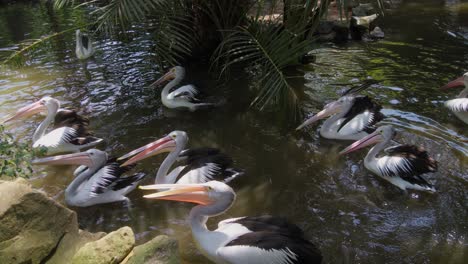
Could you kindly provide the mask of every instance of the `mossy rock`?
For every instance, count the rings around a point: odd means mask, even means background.
[[[177,240],[167,237],[169,236],[161,235],[156,237],[144,244],[135,247],[132,253],[133,255],[131,256],[126,264],[176,264],[180,263],[180,259],[178,249],[178,244]]]
[[[135,242],[134,233],[130,227],[123,227],[108,234],[100,239],[99,240],[87,243],[82,247],[78,251],[74,256],[71,262],[73,264],[114,264],[121,263],[131,251],[133,249]]]

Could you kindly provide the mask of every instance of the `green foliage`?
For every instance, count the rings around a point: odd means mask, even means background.
[[[32,172],[31,161],[33,154],[32,150],[25,144],[15,142],[12,136],[4,131],[4,127],[0,124],[0,177],[9,177],[14,178],[18,177],[29,178]]]

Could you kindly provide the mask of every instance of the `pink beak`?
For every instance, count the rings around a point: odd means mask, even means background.
[[[375,132],[353,143],[347,147],[338,154],[343,155],[344,155],[357,150],[373,144],[375,144],[382,141],[384,139],[383,138],[379,131],[375,131]]]
[[[168,72],[161,77],[149,86],[157,86],[164,82],[175,78],[175,75],[173,71],[172,70]]]
[[[4,121],[4,123],[21,118],[26,117],[33,115],[42,111],[46,111],[48,109],[40,102],[42,101],[38,101],[34,103],[33,103],[22,108],[18,110],[15,114]]]
[[[141,147],[122,156],[117,160],[123,160],[127,158],[132,157],[121,165],[121,167],[129,165],[135,163],[140,160],[162,153],[172,151],[176,146],[175,140],[171,136],[167,136]]]
[[[443,90],[445,90],[451,88],[463,86],[465,85],[464,80],[464,76],[462,76],[448,83],[442,87],[440,88]]]
[[[299,130],[306,126],[307,126],[317,121],[337,113],[341,110],[341,105],[336,101],[335,101],[326,105],[324,109],[305,121],[305,122],[296,128],[296,130]]]
[[[93,165],[93,161],[90,156],[87,152],[81,152],[79,153],[61,155],[43,158],[33,160],[31,164],[38,165],[84,165],[88,167],[90,167]]]

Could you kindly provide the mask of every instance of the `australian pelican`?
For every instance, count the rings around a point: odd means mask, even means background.
[[[419,147],[412,145],[401,145],[385,148],[386,155],[378,157],[377,156],[390,142],[396,133],[392,126],[381,126],[373,133],[355,142],[343,150],[340,154],[346,154],[370,145],[378,143],[368,153],[364,160],[364,164],[367,169],[393,184],[403,190],[410,189],[421,190],[435,192],[435,188],[422,177],[423,174],[437,171],[437,163],[434,159],[430,158],[425,150]]]
[[[91,136],[87,129],[88,120],[83,118],[69,110],[63,110],[59,111],[60,106],[60,102],[56,99],[46,96],[38,101],[22,108],[18,110],[16,114],[6,120],[6,122],[16,119],[33,115],[40,112],[47,111],[47,115],[44,121],[37,128],[33,135],[33,148],[47,148],[47,155],[66,152],[79,152],[80,150],[94,146],[100,143],[102,139]],[[56,128],[46,134],[46,131],[49,125],[54,121],[58,124],[67,125]]]
[[[186,133],[182,131],[174,131],[164,137],[137,149],[119,158],[119,160],[128,159],[122,166],[132,164],[140,160],[165,152],[170,152],[163,162],[158,170],[155,180],[155,184],[172,183],[184,184],[189,183],[201,183],[213,180],[221,180],[227,183],[242,173],[229,168],[232,163],[232,159],[217,149],[211,148],[206,148],[184,149],[188,141],[188,137]],[[169,169],[173,166],[176,161],[186,163],[175,168],[169,173]]]
[[[65,201],[69,206],[85,207],[93,205],[120,201],[124,201],[128,202],[128,198],[124,196],[132,191],[144,177],[144,174],[138,173],[131,176],[123,177],[123,174],[135,166],[121,166],[121,163],[116,161],[116,159],[109,159],[106,152],[95,149],[91,149],[84,152],[43,158],[34,160],[32,163],[36,165],[57,165],[72,164],[81,165],[74,172],[74,179],[65,191]]]
[[[161,93],[161,98],[163,105],[169,108],[186,108],[191,111],[194,111],[201,108],[208,108],[216,105],[212,103],[204,103],[197,99],[196,96],[199,93],[195,86],[191,84],[182,86],[178,88],[171,92],[172,88],[178,85],[182,80],[185,76],[185,69],[180,66],[176,66],[172,68],[164,75],[152,84],[151,86],[157,86],[162,83],[166,81],[170,81],[163,89]]]
[[[94,54],[94,50],[91,39],[89,35],[82,33],[79,29],[77,30],[76,31],[76,48],[75,50],[77,58],[81,60],[84,60],[90,57]]]
[[[375,103],[367,96],[361,96],[353,94],[345,94],[341,98],[326,105],[323,110],[308,119],[302,124],[295,129],[298,130],[319,120],[330,116],[332,116],[325,121],[320,129],[320,133],[322,137],[331,139],[348,140],[357,140],[375,131],[374,125],[384,118],[383,114],[380,112],[381,106]]]
[[[464,88],[461,92],[456,99],[449,100],[445,102],[445,106],[449,109],[460,119],[465,123],[468,124],[468,72],[463,75],[463,76],[456,79],[443,86],[442,89],[448,89],[450,88],[464,86]]]
[[[143,196],[149,199],[169,200],[187,202],[198,204],[190,212],[189,219],[194,239],[201,252],[214,263],[247,264],[291,264],[295,263],[308,264],[321,263],[322,257],[320,252],[311,242],[306,239],[302,230],[297,226],[288,222],[284,218],[269,216],[231,218],[219,222],[217,230],[211,231],[207,228],[206,223],[209,217],[220,215],[229,209],[235,201],[236,193],[227,185],[216,180],[200,184],[158,184],[139,187],[145,190],[159,190],[163,189],[167,190]]]

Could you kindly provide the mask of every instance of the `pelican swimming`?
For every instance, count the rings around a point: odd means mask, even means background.
[[[91,38],[86,34],[82,33],[79,29],[77,30],[76,31],[76,48],[75,50],[77,58],[81,60],[84,60],[92,56],[95,52],[93,47]]]
[[[218,150],[213,148],[200,148],[183,150],[188,142],[188,137],[186,133],[182,131],[174,131],[164,137],[137,149],[119,158],[118,160],[129,159],[121,165],[125,166],[131,164],[143,159],[165,152],[170,152],[159,168],[155,180],[155,184],[172,183],[177,183],[181,184],[190,183],[201,183],[217,179],[227,182],[243,174],[228,167],[232,164],[232,159]],[[176,161],[185,162],[185,164],[176,167],[169,173],[169,169],[173,166]]]
[[[47,148],[47,155],[66,152],[78,152],[83,149],[92,147],[102,142],[102,139],[91,136],[86,127],[88,121],[75,114],[71,113],[66,110],[59,111],[60,106],[60,102],[56,99],[46,96],[38,101],[18,110],[16,114],[6,120],[5,122],[24,117],[27,117],[43,111],[47,111],[47,115],[44,121],[38,126],[33,135],[33,148]],[[64,124],[71,125],[56,128],[46,134],[46,131],[49,126],[54,120]],[[71,124],[74,119],[75,123]]]
[[[440,89],[448,89],[450,88],[464,86],[464,88],[461,92],[456,99],[449,100],[445,102],[445,106],[450,110],[461,120],[468,125],[468,72],[463,75],[463,76],[456,79],[450,82]]]
[[[433,159],[429,157],[427,152],[421,148],[413,145],[400,145],[389,147],[385,149],[386,155],[378,157],[377,156],[390,142],[396,133],[392,126],[381,126],[373,133],[355,142],[343,150],[340,154],[346,154],[373,144],[377,144],[369,151],[364,160],[364,164],[366,168],[375,174],[388,181],[403,190],[411,189],[435,192],[435,188],[420,175],[427,173],[437,171],[437,162]]]
[[[320,135],[325,138],[344,140],[357,140],[375,131],[374,125],[382,120],[385,116],[380,112],[381,106],[375,103],[367,96],[350,95],[346,94],[336,101],[334,101],[326,105],[323,110],[308,119],[302,124],[295,129],[298,130],[319,120],[331,116],[323,124],[320,129]]]
[[[235,201],[236,193],[227,185],[216,180],[200,184],[159,184],[139,187],[144,190],[158,190],[165,189],[166,191],[145,195],[144,198],[188,202],[199,204],[190,211],[189,219],[194,239],[199,250],[208,258],[215,263],[224,264],[300,264],[310,264],[321,263],[322,257],[320,252],[305,236],[302,230],[297,226],[280,217],[268,216],[229,218],[218,223],[218,228],[212,231],[207,228],[206,223],[209,217],[217,216],[227,211]]]
[[[131,176],[123,177],[123,174],[130,170],[133,166],[123,166],[114,159],[109,159],[106,152],[95,149],[91,149],[84,152],[43,158],[34,160],[32,163],[36,165],[57,165],[72,164],[81,165],[74,172],[74,179],[65,191],[65,202],[70,206],[85,207],[93,205],[120,201],[124,201],[128,202],[126,195],[134,189],[144,177],[144,174],[138,173]]]
[[[205,108],[215,106],[215,104],[211,103],[203,103],[198,100],[195,96],[199,93],[197,89],[191,84],[182,86],[178,88],[171,92],[172,88],[176,86],[181,82],[185,75],[185,69],[180,66],[176,66],[171,68],[169,72],[164,75],[152,84],[151,86],[156,86],[166,81],[170,81],[163,89],[161,93],[161,98],[163,105],[169,108],[186,108],[191,111],[194,111],[201,108]]]

